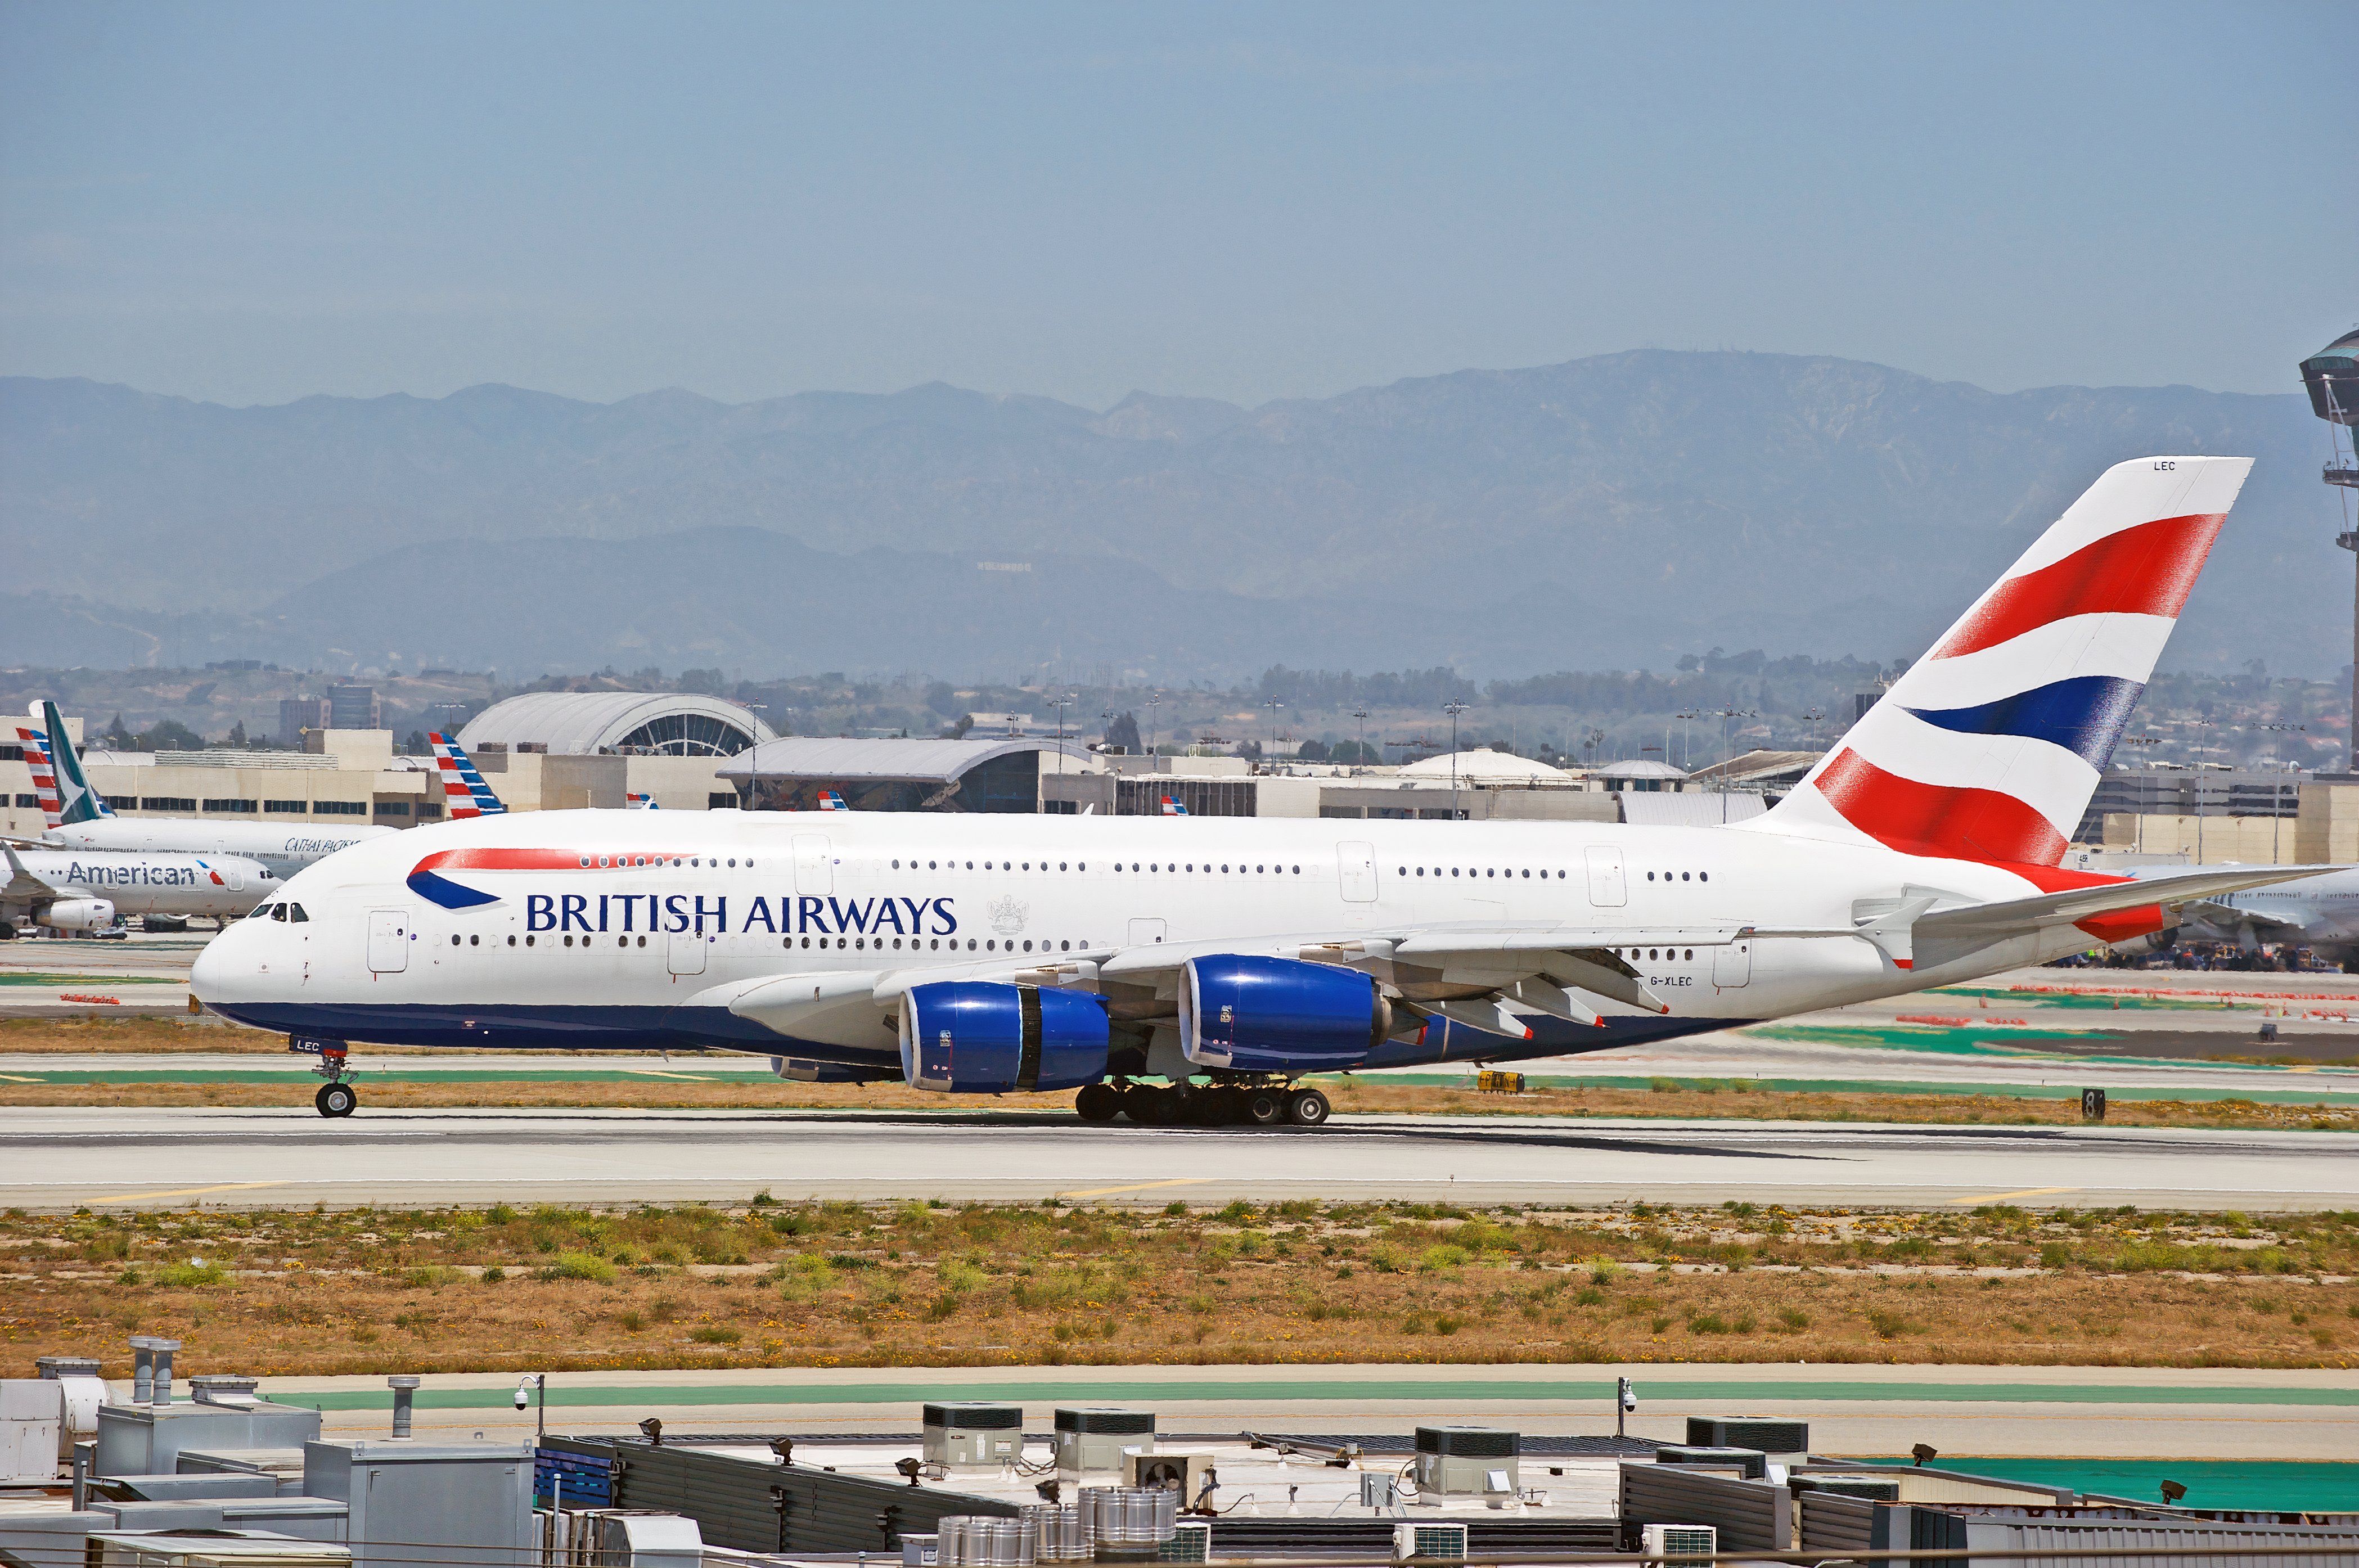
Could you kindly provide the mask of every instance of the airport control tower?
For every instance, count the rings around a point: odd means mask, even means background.
[[[2330,424],[2331,436],[2330,458],[2322,472],[2325,484],[2338,487],[2343,504],[2345,527],[2336,542],[2359,554],[2359,533],[2350,516],[2352,496],[2359,488],[2359,450],[2354,450],[2354,426],[2359,426],[2359,330],[2346,334],[2300,364],[2300,371],[2316,415]],[[2352,749],[2351,767],[2359,772],[2359,590],[2354,591]]]

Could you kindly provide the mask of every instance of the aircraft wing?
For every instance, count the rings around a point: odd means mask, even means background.
[[[2018,898],[1971,905],[1919,915],[1913,923],[1916,937],[1986,942],[2149,904],[2180,907],[2221,894],[2326,874],[2343,868],[2333,866],[2245,866],[2152,877]]]
[[[10,875],[5,884],[0,886],[0,909],[16,909],[53,898],[57,896],[57,889],[33,874],[26,867],[16,853],[16,840],[0,844],[0,849]]]

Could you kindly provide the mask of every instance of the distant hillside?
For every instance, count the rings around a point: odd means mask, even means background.
[[[1578,666],[1657,667],[1709,646],[1884,659],[1914,653],[2107,463],[2154,452],[2245,452],[2260,463],[2167,659],[2173,667],[2229,668],[2258,656],[2284,673],[2332,674],[2348,657],[2349,570],[2316,469],[2321,446],[2303,399],[2161,388],[2052,388],[2003,396],[1857,362],[1776,355],[1638,352],[1521,371],[1472,371],[1256,408],[1138,393],[1103,415],[1054,401],[929,386],[886,397],[818,393],[730,407],[674,390],[598,405],[494,386],[440,399],[312,397],[282,407],[232,409],[80,381],[0,380],[0,660],[105,663],[247,655],[334,668],[419,659],[520,670],[636,660],[991,673],[1063,656],[1183,681],[1285,663],[1396,667],[1452,661],[1478,676]]]

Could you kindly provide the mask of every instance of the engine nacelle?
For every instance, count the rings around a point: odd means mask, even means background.
[[[1180,995],[1180,1023],[1183,1053],[1194,1064],[1245,1072],[1294,1073],[1341,1069],[1357,1064],[1393,1031],[1392,1009],[1372,977],[1352,969],[1291,959],[1226,954],[1196,958],[1187,963]]]
[[[85,898],[56,900],[41,910],[36,918],[38,923],[56,930],[80,931],[92,931],[109,929],[116,923],[116,907],[108,899]]]
[[[905,1076],[911,1086],[940,1092],[989,1094],[1074,1088],[1099,1081],[1107,1072],[1110,1035],[1109,1018],[1104,999],[1090,994],[989,982],[946,982],[914,986],[906,996],[901,1017],[901,1052]]]

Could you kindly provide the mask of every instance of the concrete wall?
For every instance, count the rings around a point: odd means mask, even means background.
[[[2304,788],[2303,818],[2181,816],[2114,812],[2104,815],[2103,845],[2106,850],[2136,852],[2149,855],[2183,856],[2185,864],[2298,864],[2307,859],[2300,847],[2309,814],[2309,785]],[[2359,837],[2359,816],[2352,817],[2346,836]]]

